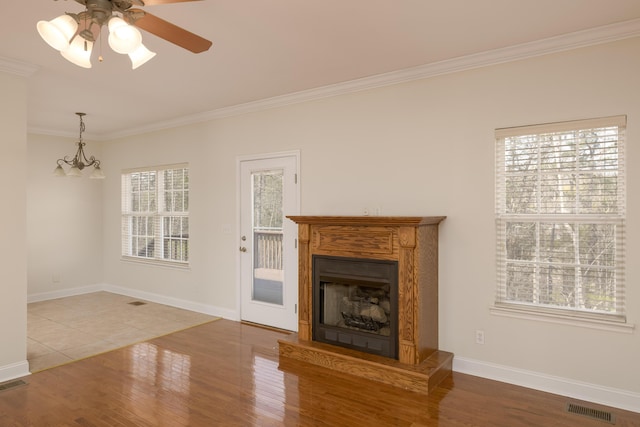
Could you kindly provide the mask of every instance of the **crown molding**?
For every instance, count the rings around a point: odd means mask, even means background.
[[[38,66],[28,63],[5,57],[0,57],[0,72],[4,72],[24,77],[29,77],[39,70]]]
[[[36,135],[53,136],[55,137],[72,138],[78,139],[78,131],[72,132],[67,131],[53,130],[44,128],[28,127],[28,133]],[[89,132],[83,132],[83,136],[85,140],[90,141],[106,141],[110,139],[107,135],[97,134],[93,134]]]
[[[640,36],[640,18],[617,23],[507,47],[386,73],[264,99],[150,124],[117,132],[97,136],[96,140],[110,140],[183,126],[275,108],[387,86],[448,74],[546,55]]]

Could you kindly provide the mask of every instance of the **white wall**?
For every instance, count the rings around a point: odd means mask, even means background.
[[[494,128],[623,114],[628,115],[628,226],[627,307],[629,323],[640,324],[640,266],[632,261],[640,257],[640,193],[635,189],[640,182],[640,154],[636,143],[640,134],[640,55],[640,38],[612,43],[283,107],[104,143],[101,154],[107,179],[103,183],[103,282],[142,294],[147,293],[193,304],[216,314],[237,317],[237,233],[223,233],[226,224],[236,229],[236,164],[237,156],[299,149],[301,153],[301,214],[358,215],[366,208],[380,207],[382,215],[447,215],[441,226],[440,253],[440,348],[454,352],[457,361],[472,361],[474,366],[531,373],[545,379],[562,379],[606,392],[613,391],[614,397],[605,403],[616,405],[615,399],[629,397],[630,406],[640,411],[640,370],[636,368],[640,347],[637,330],[630,334],[496,316],[490,313],[496,286],[494,219]],[[179,162],[190,162],[191,204],[191,266],[189,270],[161,268],[120,261],[120,173],[122,169]],[[35,265],[40,258],[31,249],[31,274],[39,290],[49,286],[53,265]],[[475,345],[475,329],[485,330],[486,345]],[[95,225],[88,221],[83,227],[92,230]],[[98,279],[87,274],[88,285]]]
[[[235,318],[235,285],[234,266],[236,253],[229,247],[225,247],[225,240],[229,240],[229,234],[221,235],[221,223],[234,224],[235,158],[230,158],[228,165],[220,159],[210,160],[217,155],[206,142],[215,139],[203,126],[190,128],[176,129],[129,139],[124,141],[106,143],[103,147],[103,169],[107,177],[104,181],[104,281],[109,284],[146,293],[160,294],[166,297],[191,302],[191,307],[227,317]],[[188,162],[190,166],[190,269],[187,270],[120,261],[120,211],[121,171],[128,168],[179,163]],[[201,303],[202,307],[192,307]]]
[[[0,159],[0,189],[3,199],[0,215],[0,234],[2,241],[0,248],[0,270],[2,274],[0,281],[0,382],[22,375],[28,374],[28,365],[26,359],[26,297],[27,293],[26,205],[26,155],[27,151],[26,130],[26,78],[14,76],[0,72],[0,91],[2,98],[0,105],[0,124],[1,134],[0,145],[2,152]]]
[[[103,276],[102,267],[102,181],[87,178],[92,170],[85,170],[81,178],[58,178],[53,175],[57,159],[67,156],[72,157],[77,149],[76,139],[29,134],[28,143],[29,164],[27,209],[28,231],[28,294],[31,301],[52,296],[62,296],[66,290],[101,284]],[[86,140],[85,150],[88,156],[92,155],[101,160],[100,145]]]

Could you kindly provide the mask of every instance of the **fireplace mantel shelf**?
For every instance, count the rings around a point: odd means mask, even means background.
[[[410,389],[426,394],[451,372],[453,354],[438,349],[438,227],[446,216],[288,216],[291,220],[298,224],[299,282],[298,333],[280,341],[280,355],[282,361],[292,358]],[[389,260],[398,262],[398,360],[388,361],[359,352],[313,341],[312,265],[315,255],[377,260]],[[394,373],[404,371],[418,382],[407,381]],[[357,369],[358,364],[369,368]]]
[[[445,216],[430,216],[426,217],[414,216],[286,216],[297,224],[312,224],[335,225],[352,225],[385,226],[416,226],[434,224],[438,224],[446,218]]]

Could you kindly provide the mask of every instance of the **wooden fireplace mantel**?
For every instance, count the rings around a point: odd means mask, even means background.
[[[450,372],[452,355],[438,350],[438,227],[444,216],[417,217],[390,216],[287,216],[298,225],[299,284],[298,335],[280,342],[280,356],[297,358],[314,363],[351,372],[359,371],[361,367],[355,368],[359,352],[348,351],[329,345],[313,342],[312,320],[312,260],[314,255],[321,255],[398,261],[398,361],[378,360],[377,366],[389,373],[388,366],[393,366],[392,371],[407,369],[412,372],[427,372],[427,378],[434,372],[428,365],[435,360],[439,369],[444,366],[444,372]],[[363,376],[375,379],[390,376],[382,375],[374,370]],[[376,357],[362,355],[367,365],[375,365]],[[435,385],[434,381],[428,380],[428,390]],[[327,359],[331,353],[341,361]],[[443,377],[442,373],[434,376],[439,382]],[[394,378],[383,382],[394,383]],[[422,391],[421,385],[415,391]]]
[[[438,224],[446,218],[445,216],[431,216],[427,217],[415,216],[286,216],[297,224],[337,225],[342,226],[354,225],[381,226],[405,226],[414,227],[422,225],[431,225]]]

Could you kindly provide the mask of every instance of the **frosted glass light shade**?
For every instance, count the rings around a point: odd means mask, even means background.
[[[59,165],[55,168],[55,169],[53,173],[55,177],[65,177],[66,175],[66,173],[63,168]]]
[[[45,42],[55,49],[60,51],[68,47],[71,39],[76,32],[78,27],[78,25],[74,18],[68,15],[62,15],[50,21],[39,21],[37,24],[37,28],[38,32]]]
[[[95,166],[94,170],[92,172],[89,177],[91,179],[104,179],[105,177],[104,173],[102,171],[99,166]]]
[[[81,177],[82,175],[82,174],[79,168],[75,166],[72,166],[67,173],[67,176],[74,177]]]
[[[154,57],[157,53],[149,51],[143,44],[139,44],[141,45],[133,52],[129,53],[129,56],[132,63],[132,69],[135,69],[142,65]]]
[[[93,42],[86,40],[80,36],[76,36],[71,43],[68,48],[61,51],[63,57],[76,65],[86,68],[91,68],[91,64],[90,60],[93,44]]]
[[[108,27],[110,33],[108,39],[109,46],[116,52],[122,54],[128,54],[133,52],[138,49],[142,42],[142,37],[140,31],[133,26],[126,23],[122,18],[117,17],[113,17],[109,20]]]

